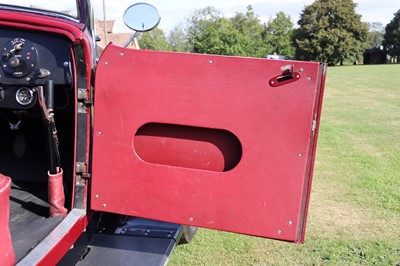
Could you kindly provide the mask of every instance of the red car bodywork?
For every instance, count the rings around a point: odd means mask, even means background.
[[[133,50],[110,45],[103,53],[97,69],[96,84],[96,108],[94,129],[93,174],[96,178],[92,184],[92,209],[114,212],[193,225],[297,242],[303,241],[316,141],[316,130],[321,104],[321,89],[325,68],[317,63],[283,61]],[[291,65],[300,72],[299,79],[281,86],[274,87],[269,84],[270,80],[280,76]],[[159,208],[165,204],[174,208]],[[133,75],[135,79],[121,78]],[[122,67],[129,64],[129,68]]]
[[[24,258],[19,261],[21,265],[50,265],[60,261],[85,229],[93,212],[107,212],[242,233],[294,242],[303,242],[321,110],[326,66],[320,63],[258,59],[133,50],[111,44],[104,50],[97,67],[94,81],[96,52],[92,33],[83,23],[37,14],[0,10],[0,27],[25,30],[60,36],[70,41],[74,80],[74,163],[72,167],[72,197],[68,214],[58,226]],[[0,238],[5,239],[8,233],[6,216],[0,216]],[[6,204],[7,193],[0,188],[0,204]],[[2,244],[0,257],[9,252]],[[0,209],[4,213],[9,209]]]

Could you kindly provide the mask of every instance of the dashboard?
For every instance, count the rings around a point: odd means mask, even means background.
[[[72,86],[73,82],[73,78],[71,50],[71,43],[68,39],[55,35],[50,35],[45,33],[4,28],[0,28],[0,108],[19,109],[30,109],[37,101],[36,86],[44,86],[49,79],[54,83],[55,87],[62,85],[64,89]]]

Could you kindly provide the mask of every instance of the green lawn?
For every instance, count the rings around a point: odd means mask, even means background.
[[[400,64],[397,65],[347,66],[329,68],[327,79],[314,177],[305,245],[299,245],[211,230],[200,229],[192,243],[176,248],[169,265],[393,265],[400,266]]]

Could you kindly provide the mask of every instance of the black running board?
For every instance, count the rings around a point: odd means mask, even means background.
[[[95,234],[92,237],[88,246],[88,252],[84,258],[84,259],[76,264],[80,266],[89,265],[95,265],[99,266],[106,265],[166,265],[173,249],[175,245],[175,238],[164,238],[140,236],[120,235]]]

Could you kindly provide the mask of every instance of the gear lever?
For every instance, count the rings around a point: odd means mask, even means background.
[[[59,142],[55,123],[53,107],[54,109],[54,85],[52,80],[48,80],[44,89],[42,86],[38,86],[38,97],[43,116],[47,124],[48,130],[48,136],[50,165],[50,169],[48,172],[48,194],[50,206],[50,216],[52,217],[60,215],[66,216],[67,210],[64,206],[65,202],[65,198],[63,182],[63,171],[61,167],[61,162],[59,150]],[[46,95],[46,99],[44,96],[44,90]]]

